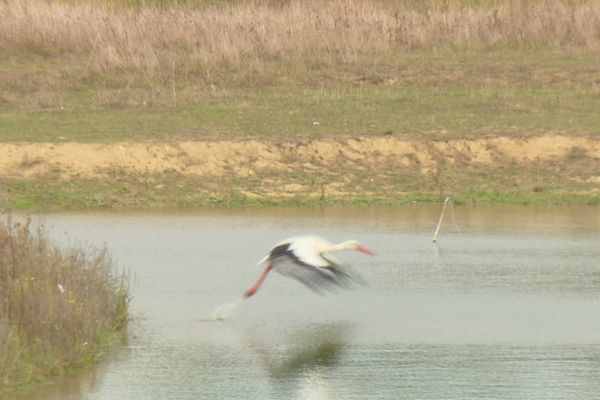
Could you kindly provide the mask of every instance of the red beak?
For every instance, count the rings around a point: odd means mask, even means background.
[[[369,255],[373,256],[377,255],[374,252],[367,248],[361,245],[359,245],[356,249],[356,250]]]

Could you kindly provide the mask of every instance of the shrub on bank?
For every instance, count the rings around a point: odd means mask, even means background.
[[[124,328],[127,321],[128,289],[127,277],[116,270],[113,260],[105,249],[83,248],[74,246],[63,248],[51,242],[43,226],[33,227],[29,220],[17,222],[9,215],[0,219],[0,390],[26,384],[42,381],[51,376],[59,375],[69,370],[91,364],[99,358],[105,347]]]

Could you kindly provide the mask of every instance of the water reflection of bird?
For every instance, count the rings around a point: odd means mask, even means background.
[[[375,255],[372,251],[353,240],[346,241],[338,244],[333,244],[321,237],[308,235],[289,238],[275,245],[260,263],[266,263],[265,269],[254,285],[244,293],[243,297],[248,298],[256,293],[271,270],[275,270],[284,275],[296,279],[314,291],[319,292],[345,286],[351,280],[358,280],[349,271],[342,267],[338,261],[325,254],[345,250],[355,250],[370,255]]]
[[[327,323],[311,325],[295,329],[292,335],[285,335],[280,338],[271,338],[265,342],[265,331],[258,332],[248,329],[239,331],[248,343],[248,347],[256,356],[257,366],[266,373],[273,392],[273,398],[329,398],[326,387],[322,384],[323,378],[329,375],[341,363],[352,327],[344,323]],[[300,391],[307,392],[305,396],[299,396]]]

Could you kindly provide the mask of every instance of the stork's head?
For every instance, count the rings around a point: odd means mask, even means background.
[[[354,240],[350,240],[343,243],[344,247],[348,249],[355,250],[373,256],[376,254],[371,250],[361,245],[358,241]]]

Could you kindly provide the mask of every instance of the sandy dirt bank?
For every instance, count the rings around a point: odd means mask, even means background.
[[[411,141],[391,137],[338,139],[297,139],[292,141],[248,139],[238,140],[155,143],[128,142],[104,144],[60,143],[0,143],[0,173],[6,178],[33,178],[51,173],[66,179],[73,177],[87,177],[100,178],[112,174],[117,170],[133,173],[146,173],[177,172],[184,175],[197,176],[233,176],[246,177],[266,172],[275,173],[302,168],[307,172],[344,166],[353,169],[376,169],[382,165],[415,169],[425,174],[431,172],[441,161],[447,165],[462,165],[472,167],[509,163],[523,165],[584,156],[597,165],[600,158],[600,139],[589,137],[573,137],[561,135],[546,135],[521,139],[504,137],[470,140],[455,140],[431,142]],[[600,182],[600,176],[590,177]]]

